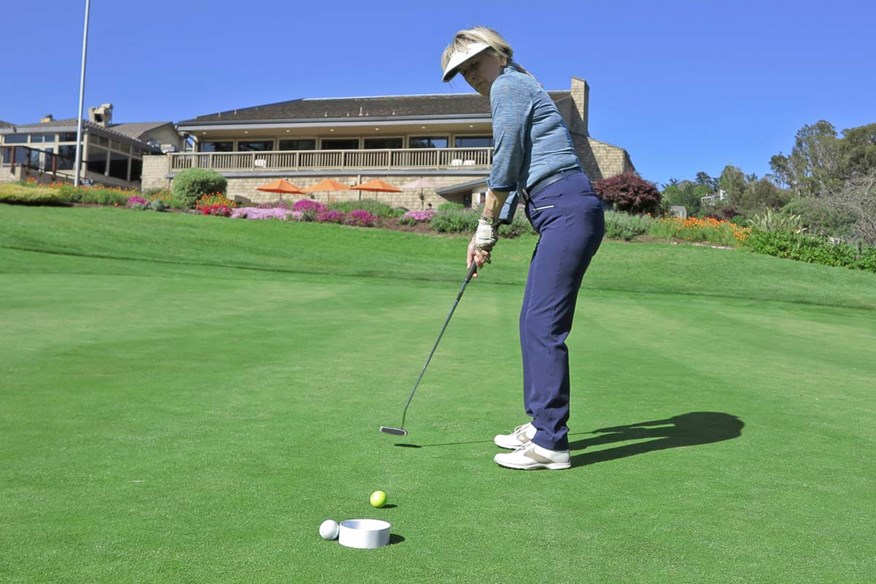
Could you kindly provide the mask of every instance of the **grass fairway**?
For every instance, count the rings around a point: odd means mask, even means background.
[[[509,472],[494,465],[492,435],[522,422],[516,319],[533,238],[500,242],[494,262],[467,290],[407,414],[410,435],[402,439],[378,433],[377,426],[399,424],[402,408],[464,277],[464,240],[323,225],[262,222],[108,209],[0,208],[0,583],[282,582],[637,583],[871,583],[876,572],[876,423],[876,275],[724,250],[651,244],[604,243],[586,279],[570,344],[573,372],[572,469],[564,472]],[[394,524],[392,545],[371,551],[348,549],[317,536],[321,520],[383,518]],[[372,510],[367,496],[378,488],[389,493],[389,508]]]

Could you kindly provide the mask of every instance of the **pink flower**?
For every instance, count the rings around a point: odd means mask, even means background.
[[[353,210],[345,218],[344,223],[347,225],[362,227],[371,227],[377,224],[377,217],[368,211],[362,210]]]

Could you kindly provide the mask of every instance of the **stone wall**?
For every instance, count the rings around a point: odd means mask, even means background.
[[[635,170],[628,154],[624,149],[601,142],[592,138],[575,133],[572,133],[573,142],[585,171],[593,182],[627,172],[634,172]]]
[[[12,172],[12,166],[0,166],[0,183],[6,183],[15,182],[20,179]],[[17,169],[20,167],[16,167],[16,171]]]
[[[169,189],[171,181],[168,177],[170,160],[169,156],[163,155],[147,155],[143,157],[143,165],[141,179],[141,187],[144,191],[150,189]]]

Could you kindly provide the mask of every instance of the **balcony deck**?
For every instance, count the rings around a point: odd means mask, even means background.
[[[434,170],[466,168],[477,169],[488,169],[492,161],[493,148],[455,148],[417,149],[322,150],[294,151],[184,153],[170,153],[170,172],[176,172],[190,168],[205,168],[219,171],[250,172],[256,173],[270,171],[337,171],[350,170],[365,171]]]

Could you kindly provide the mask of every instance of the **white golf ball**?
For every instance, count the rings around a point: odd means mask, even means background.
[[[339,529],[339,524],[333,520],[329,519],[324,521],[320,525],[319,530],[320,536],[324,539],[329,540],[333,540],[338,537]]]

